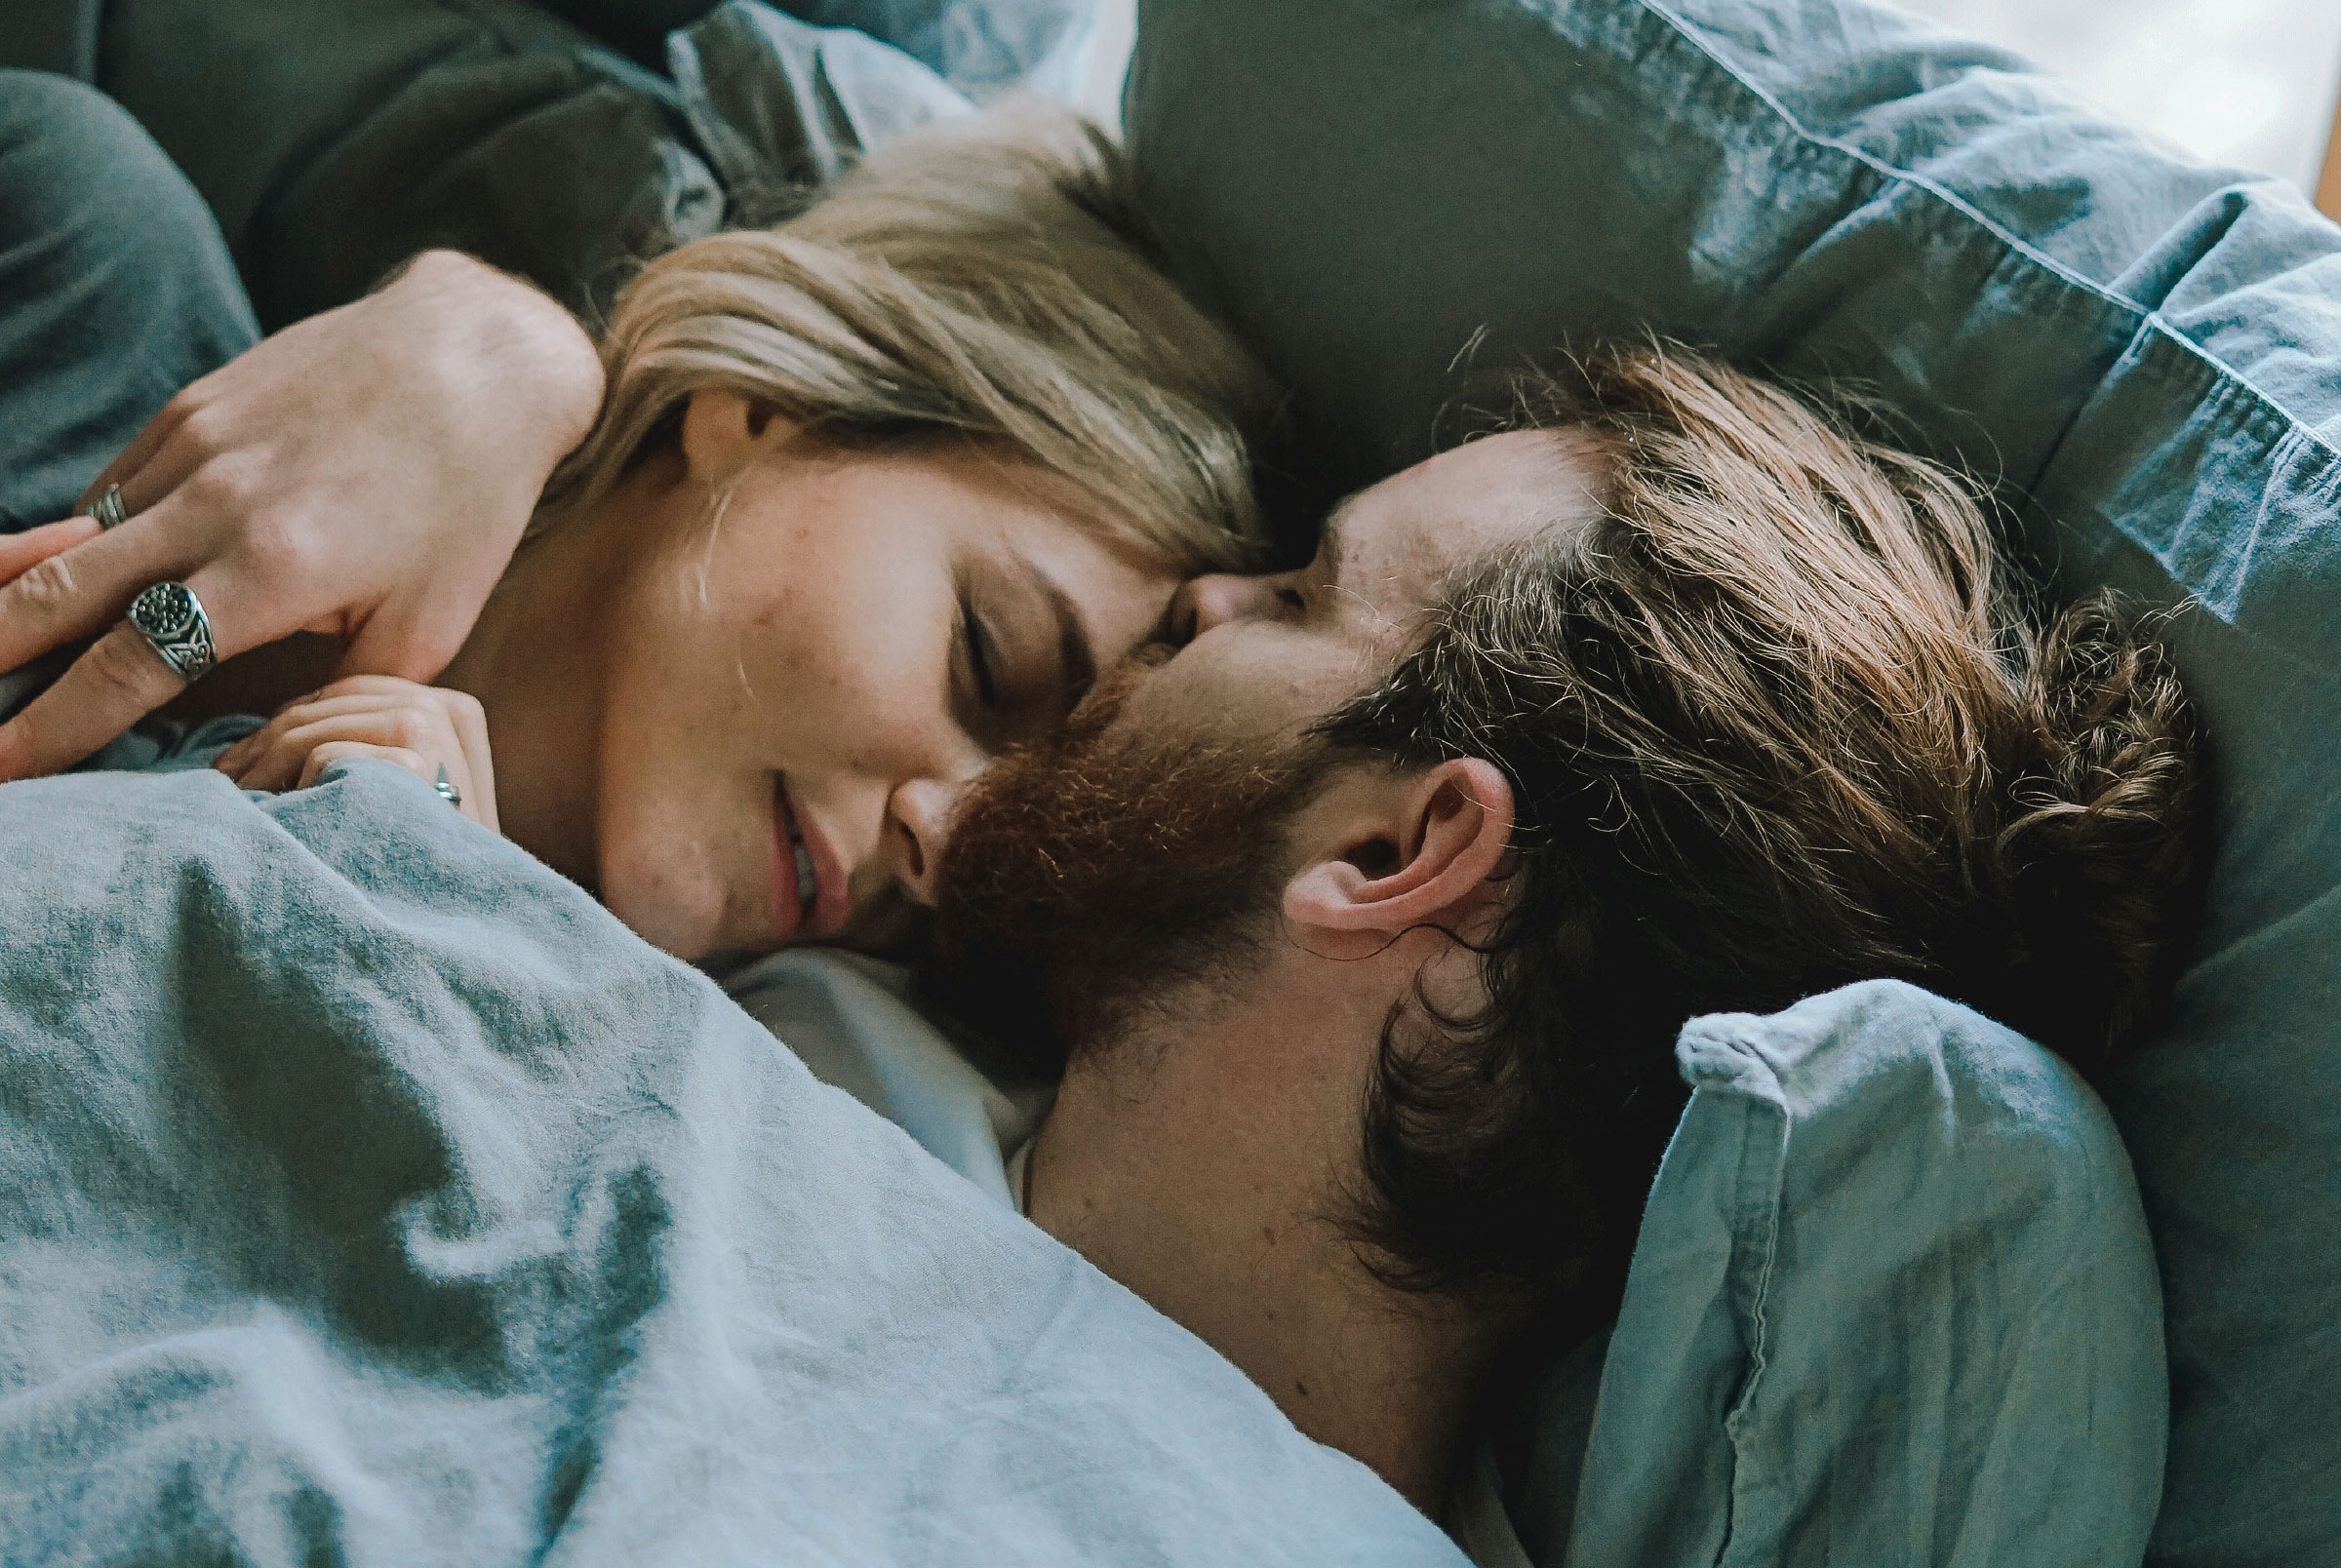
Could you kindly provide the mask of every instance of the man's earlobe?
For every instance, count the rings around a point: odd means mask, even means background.
[[[1335,791],[1325,804],[1333,812],[1331,848],[1302,869],[1286,886],[1282,911],[1307,948],[1325,958],[1368,957],[1413,927],[1431,925],[1455,930],[1502,895],[1492,881],[1509,849],[1515,810],[1512,790],[1501,771],[1483,759],[1461,759]]]

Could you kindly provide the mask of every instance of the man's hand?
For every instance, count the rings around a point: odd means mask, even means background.
[[[54,771],[84,757],[181,690],[179,679],[121,618],[138,592],[159,579],[184,580],[206,607],[222,659],[302,630],[342,638],[340,672],[432,680],[457,650],[515,548],[549,472],[590,426],[602,389],[600,363],[582,329],[557,303],[524,284],[454,253],[428,253],[377,294],[287,329],[178,395],[91,488],[119,484],[130,521],[102,534],[94,520],[70,519],[0,542],[0,673],[63,645],[106,631],[51,687],[0,729],[0,781]]]
[[[225,750],[212,764],[246,789],[275,791],[312,786],[326,765],[352,758],[375,757],[407,768],[429,783],[445,779],[457,795],[459,811],[493,831],[498,827],[492,758],[484,714],[476,699],[464,692],[427,686],[389,677],[362,676],[337,682],[285,707],[266,726]]]

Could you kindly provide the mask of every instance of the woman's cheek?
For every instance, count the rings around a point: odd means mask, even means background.
[[[689,962],[740,940],[727,932],[727,882],[701,836],[702,825],[693,823],[677,803],[623,789],[605,799],[600,852],[600,894],[610,912],[655,946]]]

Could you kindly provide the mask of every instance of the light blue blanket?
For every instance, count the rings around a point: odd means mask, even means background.
[[[869,1101],[935,1100],[909,1135],[810,1071],[701,975],[648,949],[574,887],[385,764],[355,764],[313,790],[255,800],[208,770],[89,774],[0,789],[0,1563],[82,1562],[1458,1562],[1448,1540],[1359,1466],[1301,1437],[1232,1366],[1014,1215],[999,1187],[992,1092],[908,1009],[861,1009],[843,1030],[833,960],[776,960],[748,1000]],[[2164,1409],[2158,1301],[2135,1186],[2104,1112],[2066,1069],[2002,1028],[1907,986],[1877,982],[1771,1017],[1693,1020],[1679,1052],[1695,1092],[1656,1186],[1609,1353],[1571,1357],[1539,1400],[1545,1440],[1496,1479],[1532,1557],[1576,1568],[1885,1561],[1987,1566],[2134,1562],[2155,1509]]]
[[[644,946],[584,895],[386,764],[355,764],[319,788],[256,803],[209,771],[76,776],[0,787],[0,1551],[6,1563],[1436,1563],[1460,1561],[1448,1540],[1358,1464],[1303,1438],[1234,1367],[808,1071],[702,976]]]

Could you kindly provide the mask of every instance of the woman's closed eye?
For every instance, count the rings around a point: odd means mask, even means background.
[[[986,711],[996,715],[1001,708],[1001,688],[997,641],[969,597],[963,595],[960,602],[958,632],[961,655],[966,664],[976,702]]]
[[[1063,721],[1095,679],[1095,655],[1080,612],[1065,591],[1024,559],[1011,554],[1003,560],[972,563],[961,579],[954,654],[956,690],[968,732],[987,748],[1029,742]]]
[[[963,595],[956,631],[957,703],[967,732],[989,751],[1033,739],[1062,716],[1063,705],[1058,699],[1061,678],[1053,660],[1039,656],[1032,631],[1008,618],[974,593]]]

